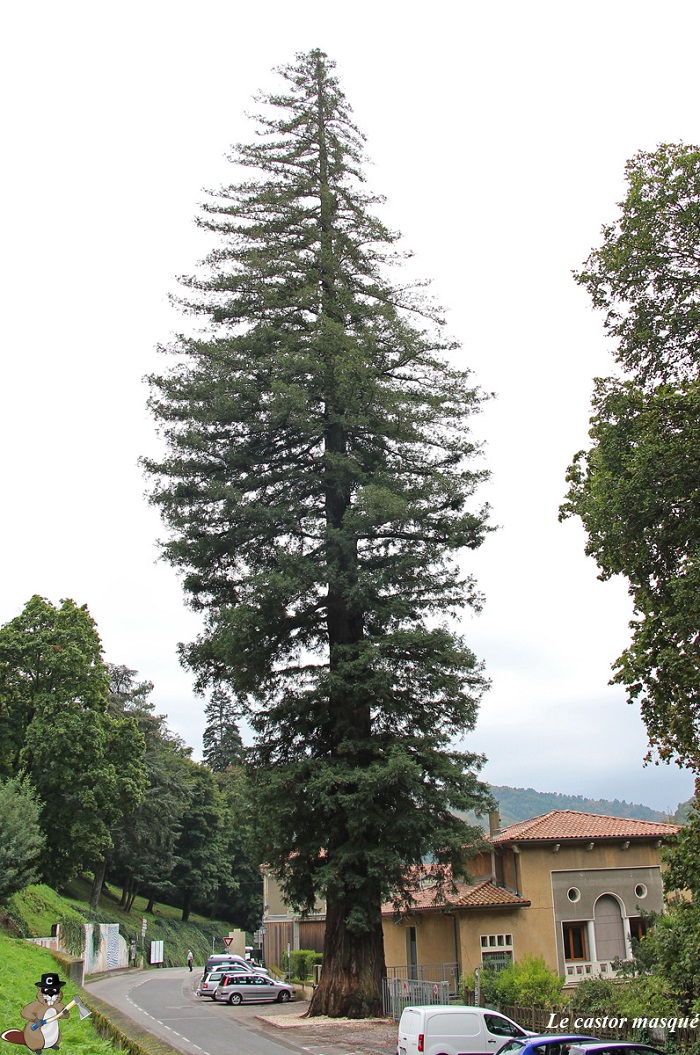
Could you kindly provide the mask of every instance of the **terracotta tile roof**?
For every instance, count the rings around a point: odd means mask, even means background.
[[[415,890],[413,896],[413,904],[409,911],[437,910],[454,907],[464,909],[496,908],[501,907],[522,907],[530,905],[530,901],[516,894],[509,889],[497,886],[491,879],[484,879],[471,884],[460,882],[456,883],[456,890],[438,898],[436,885],[431,884]],[[393,914],[396,910],[390,902],[382,905],[382,915]]]
[[[534,841],[594,840],[611,839],[664,838],[674,834],[679,830],[677,825],[627,818],[621,818],[568,810],[553,810],[546,814],[507,826],[490,838],[494,844]]]

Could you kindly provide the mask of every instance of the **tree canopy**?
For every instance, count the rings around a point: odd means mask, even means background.
[[[488,791],[475,777],[482,758],[454,748],[454,740],[473,727],[485,681],[480,663],[452,627],[452,617],[480,604],[475,585],[460,569],[457,553],[480,545],[487,531],[485,510],[473,507],[474,492],[487,473],[473,462],[478,452],[469,424],[483,398],[467,373],[449,364],[454,343],[446,337],[440,315],[418,290],[387,277],[398,237],[376,215],[382,200],[364,191],[363,141],[327,56],[314,50],[281,69],[281,91],[261,97],[256,138],[231,152],[240,180],[210,195],[199,222],[217,241],[198,274],[185,280],[181,308],[199,319],[199,331],[172,341],[170,370],[151,377],[151,407],[165,441],[166,454],[144,462],[152,480],[152,497],[170,530],[163,554],[181,573],[189,603],[204,614],[204,633],[181,651],[203,691],[223,686],[249,714],[257,736],[253,770],[266,862],[278,873],[293,904],[310,905],[319,894],[327,901],[325,970],[311,1012],[359,1016],[377,1012],[383,966],[380,905],[385,897],[400,894],[410,865],[432,854],[436,870],[465,868],[464,845],[474,835],[453,812],[489,804]]]
[[[590,431],[591,447],[577,454],[568,472],[569,491],[560,515],[580,516],[588,536],[586,551],[596,559],[602,578],[624,575],[634,604],[631,644],[616,661],[613,680],[626,686],[629,702],[639,702],[653,752],[666,762],[674,759],[700,773],[700,332],[700,151],[694,147],[665,144],[652,153],[641,152],[627,164],[628,191],[617,223],[603,227],[603,245],[592,253],[576,280],[590,292],[594,305],[605,311],[605,326],[617,341],[613,354],[624,375],[596,380]]]
[[[70,599],[62,601],[59,608],[35,594],[20,615],[0,628],[0,749],[6,774],[28,776],[41,803],[41,822],[46,838],[41,874],[50,882],[64,882],[82,868],[95,866],[112,845],[111,829],[127,808],[141,799],[146,781],[142,763],[143,741],[132,718],[110,714],[108,706],[109,680],[98,632],[86,606],[79,607]]]

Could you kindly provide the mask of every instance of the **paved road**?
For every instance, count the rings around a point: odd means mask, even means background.
[[[299,1022],[299,1014],[308,1006],[302,1000],[287,1004],[253,1005],[235,1007],[196,997],[193,991],[202,972],[190,972],[185,968],[171,968],[154,971],[138,971],[106,977],[86,984],[87,990],[126,1014],[140,1025],[187,1055],[287,1055],[291,1052],[307,1055],[396,1055],[396,1024],[340,1023]]]

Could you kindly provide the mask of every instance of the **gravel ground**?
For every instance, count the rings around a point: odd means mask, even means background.
[[[315,1051],[341,1050],[346,1055],[357,1053],[364,1055],[396,1055],[397,1037],[397,1023],[388,1019],[359,1020],[326,1018],[321,1016],[310,1019],[302,1017],[304,1012],[297,1006],[292,1013],[281,1015],[257,1015],[258,1020],[272,1030],[284,1031],[294,1045]]]

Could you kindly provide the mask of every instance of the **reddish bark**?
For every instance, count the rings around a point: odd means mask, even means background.
[[[346,923],[348,901],[328,906],[327,910],[323,957],[323,967],[319,984],[314,992],[308,1016],[326,1015],[333,1017],[363,1018],[382,1016],[382,980],[385,974],[383,940],[379,899],[377,899],[376,923],[370,932],[358,934],[348,930]],[[367,910],[366,902],[362,907]]]

